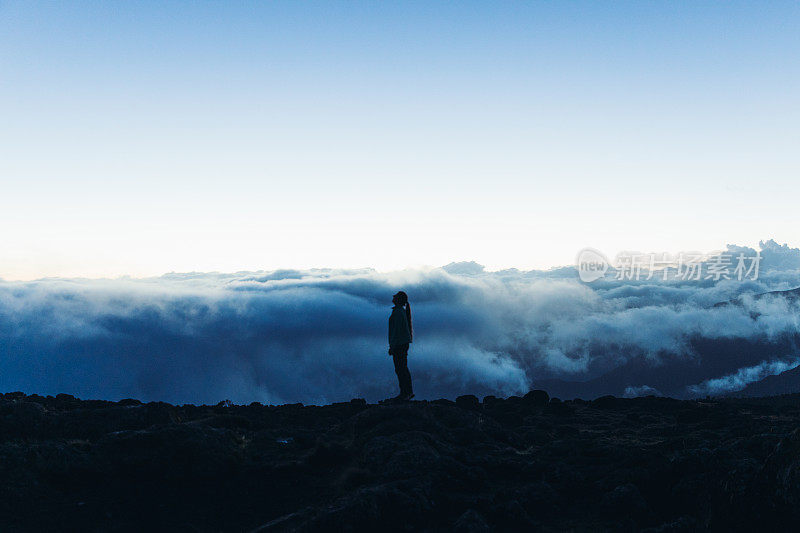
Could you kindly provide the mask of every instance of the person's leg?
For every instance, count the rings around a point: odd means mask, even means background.
[[[404,387],[404,369],[407,365],[407,354],[403,352],[396,348],[394,348],[393,358],[396,375],[397,375],[400,389],[400,395],[404,395],[406,391]]]
[[[413,394],[412,383],[410,372],[406,364],[404,368],[404,380],[406,391],[406,396],[410,396]],[[407,362],[407,357],[406,360]]]
[[[405,347],[406,364],[404,365],[405,377],[407,395],[413,395],[412,379],[411,378],[410,372],[408,368],[407,362],[407,358],[409,346],[407,343]]]
[[[400,354],[399,369],[396,365],[396,370],[398,377],[402,394],[406,396],[413,394],[411,376],[407,364],[407,357],[409,345],[405,343],[398,351]]]

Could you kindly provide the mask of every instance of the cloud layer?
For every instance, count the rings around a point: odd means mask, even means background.
[[[392,294],[401,288],[410,295],[416,332],[408,361],[419,398],[454,397],[464,393],[506,395],[522,393],[546,379],[587,381],[636,361],[669,378],[667,391],[662,383],[630,382],[624,389],[627,395],[656,393],[693,395],[730,391],[797,363],[795,345],[800,326],[797,302],[786,298],[751,298],[752,294],[800,286],[800,251],[771,241],[762,244],[762,272],[756,281],[599,281],[589,285],[581,283],[573,266],[545,271],[486,272],[475,263],[459,263],[438,269],[381,273],[370,270],[330,270],[171,274],[157,278],[105,280],[61,279],[0,283],[0,389],[43,394],[70,393],[85,398],[161,400],[178,403],[215,403],[226,398],[238,403],[333,402],[362,396],[372,401],[395,394],[396,382],[386,344],[386,327]],[[741,305],[714,307],[716,303],[742,297]],[[730,245],[730,251],[755,251]]]

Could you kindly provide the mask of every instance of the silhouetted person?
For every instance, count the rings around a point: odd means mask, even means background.
[[[400,393],[395,399],[402,400],[407,400],[413,397],[411,376],[407,364],[407,358],[409,345],[412,341],[412,326],[410,306],[406,292],[400,291],[393,296],[392,301],[394,305],[389,321],[388,337],[389,343],[389,354],[393,356],[395,370],[399,381]]]

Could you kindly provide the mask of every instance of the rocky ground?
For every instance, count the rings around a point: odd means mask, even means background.
[[[589,402],[549,400],[545,392],[533,391],[523,398],[461,397],[455,402],[443,400],[392,405],[369,405],[361,400],[324,406],[262,405],[175,406],[164,403],[116,402],[6,393],[0,400],[0,531],[350,531],[602,531],[788,530],[800,517],[800,394],[770,398],[685,401],[652,397],[629,399],[605,397]]]

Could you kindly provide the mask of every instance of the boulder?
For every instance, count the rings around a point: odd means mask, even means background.
[[[535,405],[543,406],[547,404],[550,399],[549,395],[546,391],[542,390],[531,390],[522,397],[529,403]]]
[[[461,408],[471,410],[476,410],[480,409],[480,402],[476,396],[471,394],[467,395],[463,395],[456,398],[456,405]]]

